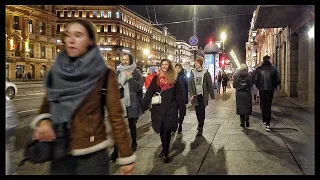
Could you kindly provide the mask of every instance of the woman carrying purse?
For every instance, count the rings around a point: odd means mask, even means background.
[[[141,105],[141,109],[144,113],[149,107],[150,101],[152,105],[151,109],[151,113],[152,127],[156,133],[160,134],[162,145],[162,150],[159,156],[166,163],[170,163],[169,152],[169,148],[171,136],[172,131],[173,132],[177,130],[179,119],[183,119],[186,113],[186,108],[184,100],[183,94],[180,83],[177,80],[177,74],[174,69],[170,60],[163,59],[160,64],[160,71],[152,80]]]

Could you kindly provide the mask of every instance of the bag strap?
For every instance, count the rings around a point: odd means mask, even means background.
[[[101,112],[104,117],[104,107],[106,102],[106,98],[108,87],[107,88],[108,84],[108,77],[110,69],[108,67],[105,73],[104,80],[104,81],[101,91]]]

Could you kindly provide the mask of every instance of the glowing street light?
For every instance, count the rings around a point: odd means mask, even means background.
[[[168,59],[171,60],[172,60],[173,56],[172,55],[168,55]]]
[[[145,50],[143,51],[146,56],[147,54],[147,57],[150,53],[151,52],[147,49],[143,49]]]
[[[150,53],[149,49],[144,49],[143,53],[146,55],[146,61],[145,65],[147,65],[148,57],[148,56]]]
[[[224,31],[223,33],[222,31],[221,36],[222,41],[225,41],[226,37],[226,33]]]
[[[310,29],[308,33],[308,35],[310,39],[314,38],[314,27],[310,28]]]
[[[223,53],[224,51],[224,42],[226,39],[226,34],[227,33],[223,32],[221,34],[222,44],[223,42],[222,51]]]

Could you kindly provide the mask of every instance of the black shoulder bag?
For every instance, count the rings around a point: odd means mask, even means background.
[[[63,123],[63,124],[52,125],[56,135],[56,139],[52,141],[48,142],[43,141],[33,140],[31,135],[27,141],[24,153],[24,157],[21,161],[18,166],[22,166],[26,161],[29,161],[34,164],[43,163],[58,159],[59,159],[66,156],[70,151],[70,146],[69,148],[70,141],[69,136],[70,134],[68,126],[67,128],[67,123]],[[101,112],[104,117],[104,105],[106,101],[106,97],[108,80],[108,76],[110,69],[108,68],[105,75],[104,82],[103,86],[101,90]]]

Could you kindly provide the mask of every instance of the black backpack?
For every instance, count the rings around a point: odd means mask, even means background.
[[[237,89],[238,91],[247,92],[250,90],[249,82],[248,77],[243,78],[239,77],[239,81]]]

